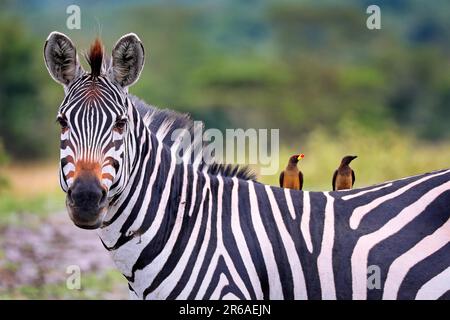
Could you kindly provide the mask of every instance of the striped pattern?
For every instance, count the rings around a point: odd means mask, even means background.
[[[343,192],[330,194],[286,191],[251,182],[221,177],[203,177],[195,188],[200,189],[199,195],[179,208],[171,223],[162,224],[159,219],[152,232],[130,240],[122,246],[112,251],[114,260],[128,262],[121,270],[129,279],[131,288],[137,297],[151,299],[210,299],[215,298],[262,299],[378,299],[413,298],[437,276],[441,276],[450,265],[449,250],[449,212],[444,210],[450,201],[450,184],[441,182],[443,178],[450,181],[450,170],[428,175],[431,184],[424,195],[414,188],[417,177],[401,183],[415,196],[407,200],[412,202],[406,209],[394,204],[396,199],[384,202],[382,206],[392,208],[390,212],[374,209],[363,219],[359,228],[353,231],[349,223],[363,199],[357,197],[347,200],[342,200]],[[381,266],[382,289],[367,290],[367,269],[369,265]],[[312,252],[308,249],[307,238],[301,227],[306,219],[310,219],[306,226],[310,230]],[[392,191],[395,186],[377,191],[372,196],[380,197]],[[309,197],[314,206],[310,218],[303,214],[311,209],[311,204],[303,201]],[[101,232],[103,241],[111,235],[107,229]],[[443,296],[450,288],[450,282],[445,289],[437,288]],[[172,215],[169,210],[160,208],[161,215]],[[190,206],[199,206],[189,218]],[[182,192],[182,198],[188,198],[193,194]],[[428,290],[430,299],[438,293]],[[115,244],[105,242],[106,246]]]
[[[125,153],[128,141],[124,142],[122,134],[110,129],[119,118],[126,117],[127,111],[127,100],[118,93],[118,88],[104,78],[93,79],[90,75],[85,75],[72,84],[61,105],[58,116],[70,120],[70,129],[63,129],[61,136],[61,169],[60,180],[62,189],[67,192],[68,186],[72,184],[83,164],[88,166],[97,165],[102,185],[109,190],[110,197],[121,191],[118,185],[124,185],[124,181],[120,182],[114,178],[127,178],[129,170],[128,163],[117,155]],[[126,171],[126,173],[118,172],[119,168]]]
[[[335,192],[305,192],[272,187],[213,170],[194,157],[191,149],[183,155],[185,161],[179,162],[180,140],[173,137],[174,130],[185,125],[175,113],[162,113],[151,107],[137,106],[135,98],[122,92],[106,78],[98,77],[95,84],[86,75],[72,84],[59,112],[70,120],[71,130],[61,134],[61,185],[65,191],[76,173],[80,159],[99,164],[103,184],[108,187],[110,204],[99,233],[102,242],[129,283],[131,297],[142,299],[422,299],[450,298],[450,169],[403,179],[364,189]],[[380,268],[381,289],[367,289],[367,267],[375,264]],[[128,125],[122,135],[109,129],[119,117],[127,117]]]

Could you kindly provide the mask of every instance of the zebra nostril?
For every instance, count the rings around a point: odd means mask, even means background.
[[[102,192],[102,196],[99,202],[100,205],[104,204],[106,202],[107,194],[106,190],[103,189]]]
[[[73,204],[72,191],[71,189],[68,189],[67,194],[67,198],[70,204]]]

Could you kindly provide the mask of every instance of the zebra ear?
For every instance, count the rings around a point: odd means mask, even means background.
[[[83,72],[83,70],[79,63],[75,47],[70,39],[64,34],[57,32],[51,32],[44,45],[44,58],[47,69],[54,80],[65,86],[69,85],[69,84]]]
[[[112,52],[112,78],[120,85],[125,88],[135,83],[138,79],[143,68],[145,57],[144,48],[142,43],[135,33],[130,33],[121,37],[116,44]]]

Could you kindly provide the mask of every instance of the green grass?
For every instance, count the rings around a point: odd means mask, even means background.
[[[0,225],[4,224],[17,222],[18,218],[23,214],[30,214],[44,216],[55,212],[64,208],[64,196],[59,192],[35,195],[27,197],[21,196],[17,196],[9,192],[5,192],[0,197]]]
[[[18,287],[7,291],[7,292],[0,292],[0,300],[19,299],[38,299],[42,300],[49,299],[112,299],[127,298],[127,283],[125,279],[118,271],[113,270],[109,270],[105,272],[97,273],[82,274],[81,279],[81,289],[68,289],[65,282],[53,284],[44,284],[41,286],[32,286],[30,285]]]

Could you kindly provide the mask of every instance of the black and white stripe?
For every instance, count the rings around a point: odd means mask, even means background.
[[[79,161],[86,161],[100,166],[102,183],[108,191],[109,204],[99,234],[102,242],[129,283],[131,297],[142,299],[441,299],[450,299],[450,169],[402,179],[363,189],[334,192],[303,192],[267,186],[254,181],[248,173],[219,165],[206,165],[193,150],[203,147],[195,144],[181,154],[183,161],[179,162],[181,139],[173,133],[180,128],[192,133],[195,129],[189,117],[148,106],[127,92],[127,86],[136,81],[140,71],[130,68],[126,55],[135,51],[143,66],[143,48],[135,35],[123,36],[116,47],[115,62],[123,64],[113,81],[110,76],[81,75],[77,64],[68,69],[56,68],[50,52],[54,46],[61,45],[70,63],[76,61],[74,45],[63,34],[51,33],[46,63],[52,76],[65,86],[66,94],[58,115],[67,118],[71,128],[61,130],[61,187],[67,192]],[[374,265],[380,269],[380,289],[367,289],[367,269]],[[111,129],[120,118],[128,119],[123,131]],[[135,70],[132,78],[124,70]]]
[[[110,209],[111,216],[119,218],[100,231],[101,239],[122,272],[128,279],[134,297],[148,299],[358,299],[433,298],[446,297],[450,288],[450,282],[441,282],[449,277],[450,259],[450,169],[391,182],[365,189],[340,192],[302,192],[271,187],[249,180],[210,174],[187,163],[175,164],[176,144],[168,148],[161,142],[166,136],[146,130],[138,134],[144,134],[153,151],[142,154],[140,165],[150,169],[131,179],[140,181],[122,201]],[[382,285],[380,289],[367,290],[367,267],[375,264],[381,269]]]

